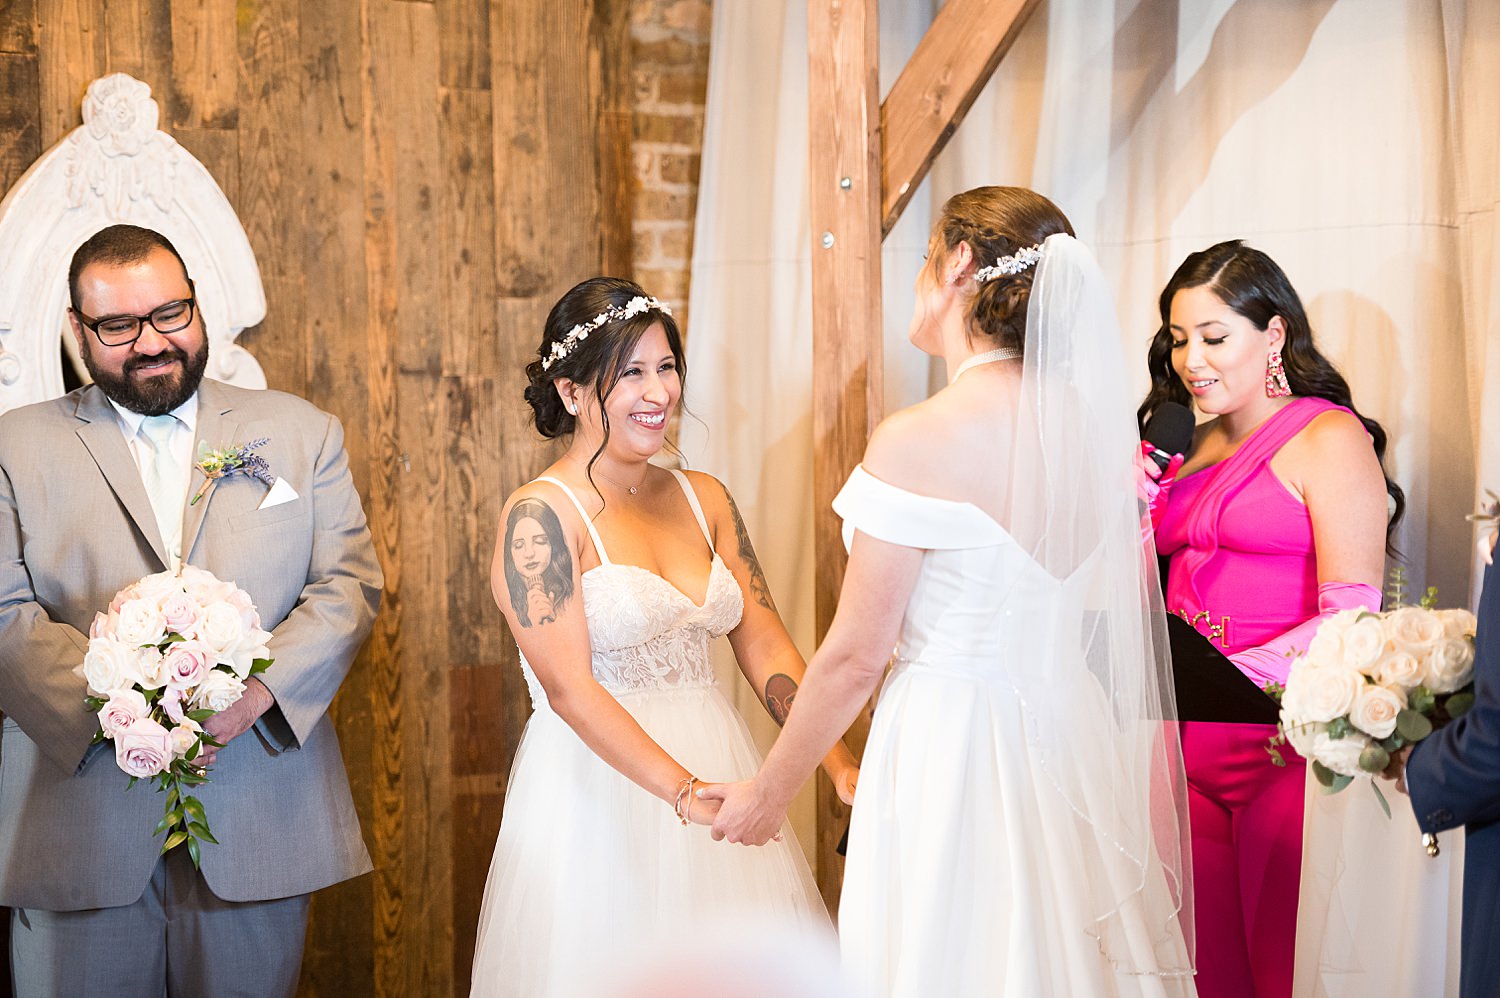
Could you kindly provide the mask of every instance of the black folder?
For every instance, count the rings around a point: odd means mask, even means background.
[[[1167,614],[1167,627],[1172,663],[1177,712],[1179,720],[1266,724],[1276,724],[1279,719],[1279,705],[1247,677],[1202,634],[1177,615]]]

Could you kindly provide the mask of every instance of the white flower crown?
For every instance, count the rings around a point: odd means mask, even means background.
[[[592,332],[610,322],[622,321],[652,309],[670,317],[673,313],[668,305],[654,297],[635,296],[624,305],[612,305],[588,322],[575,325],[566,336],[552,344],[550,354],[542,360],[543,371],[548,370],[554,363],[567,357]]]
[[[973,276],[974,281],[981,283],[1000,277],[1014,275],[1036,264],[1042,258],[1042,246],[1038,244],[1021,249],[1012,255],[999,258],[993,265],[976,270]]]

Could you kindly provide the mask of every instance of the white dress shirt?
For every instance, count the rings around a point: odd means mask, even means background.
[[[183,494],[180,498],[180,505],[185,507],[188,489],[192,481],[191,469],[193,444],[196,436],[196,423],[198,411],[198,395],[196,391],[191,397],[169,413],[177,419],[169,443],[170,452],[182,472],[180,479],[184,484]],[[147,469],[154,458],[154,451],[151,444],[140,431],[145,415],[124,408],[111,399],[110,404],[116,412],[122,433],[144,483]],[[170,566],[174,571],[181,565],[180,538],[175,550],[168,551]]]

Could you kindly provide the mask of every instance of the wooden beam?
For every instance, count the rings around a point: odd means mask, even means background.
[[[909,201],[1019,33],[1038,0],[950,0],[941,9],[892,88],[880,110],[882,191],[881,199],[882,235],[889,233]]]
[[[883,408],[880,248],[882,241],[879,180],[878,27],[876,0],[812,0],[808,3],[810,200],[812,246],[814,484],[817,634],[820,642],[833,618],[845,561],[837,520],[827,512],[834,497],[859,459]],[[834,848],[845,825],[845,810],[821,773],[818,779],[817,880],[830,909],[836,908],[841,869]]]

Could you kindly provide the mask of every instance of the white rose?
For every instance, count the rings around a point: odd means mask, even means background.
[[[159,689],[166,685],[168,678],[164,658],[159,650],[153,646],[134,650],[134,667],[139,678],[136,680],[144,689],[151,690]]]
[[[1326,730],[1327,726],[1321,723],[1297,720],[1284,710],[1281,715],[1282,727],[1289,745],[1300,755],[1308,759],[1315,737]]]
[[[1306,656],[1319,663],[1340,661],[1344,657],[1343,646],[1343,638],[1344,628],[1331,628],[1329,621],[1320,626],[1309,643]]]
[[[1422,661],[1408,651],[1398,649],[1389,652],[1376,660],[1368,673],[1382,686],[1409,691],[1424,683],[1426,676],[1426,671]]]
[[[198,684],[215,663],[215,653],[206,644],[196,641],[173,642],[162,656],[168,688],[179,690],[190,690]]]
[[[176,758],[184,758],[191,749],[196,740],[201,727],[189,719],[185,719],[169,731],[172,755]]]
[[[1361,753],[1370,744],[1370,740],[1356,733],[1352,733],[1340,739],[1332,739],[1323,731],[1313,737],[1310,747],[1310,757],[1321,763],[1327,768],[1337,774],[1355,777],[1363,772],[1358,765]]]
[[[106,638],[92,638],[83,661],[84,676],[90,691],[99,696],[109,696],[116,690],[127,689],[141,679],[134,650],[117,641]]]
[[[1364,733],[1376,739],[1388,738],[1395,731],[1397,716],[1406,705],[1404,696],[1383,686],[1367,683],[1360,691],[1350,712],[1350,721]]]
[[[218,579],[210,572],[188,565],[183,567],[181,575],[181,583],[186,592],[201,604],[206,605],[223,601],[236,589],[233,583],[225,582]]]
[[[256,629],[260,627],[260,618],[249,595],[243,590],[236,588],[225,597],[224,601],[233,606],[241,612],[242,620],[247,629]]]
[[[160,644],[165,638],[165,620],[156,602],[150,599],[138,598],[127,602],[120,608],[116,631],[119,640],[128,646],[137,647]]]
[[[1444,627],[1444,636],[1450,638],[1475,636],[1477,629],[1477,621],[1474,614],[1465,608],[1440,610],[1436,612]]]
[[[241,612],[233,605],[224,601],[218,601],[207,606],[204,612],[203,622],[200,632],[201,639],[208,645],[222,658],[232,651],[243,639],[247,630]]]
[[[133,722],[119,732],[115,739],[117,766],[132,777],[149,778],[165,771],[172,761],[172,749],[170,733],[161,725],[147,717]]]
[[[1384,628],[1387,639],[1396,649],[1407,651],[1420,658],[1430,651],[1443,637],[1444,623],[1437,613],[1420,608],[1407,606],[1393,611],[1385,617]]]
[[[209,671],[198,686],[194,700],[195,706],[217,711],[222,711],[233,705],[241,696],[245,688],[244,683],[234,675],[220,669],[214,669]]]
[[[1427,657],[1426,684],[1432,692],[1441,694],[1456,691],[1471,681],[1473,675],[1474,647],[1472,640],[1467,636],[1443,638]]]
[[[1372,615],[1357,620],[1349,625],[1342,635],[1342,645],[1343,653],[1340,659],[1348,668],[1362,670],[1373,664],[1386,650],[1386,635],[1380,619]]]
[[[1303,720],[1330,722],[1348,713],[1365,681],[1363,675],[1352,669],[1329,664],[1303,670],[1299,676],[1299,688],[1294,697],[1298,716]]]
[[[159,605],[172,594],[181,593],[183,588],[180,581],[174,573],[162,572],[147,576],[132,585],[133,595],[129,598],[146,600]]]
[[[239,678],[243,679],[247,677],[256,659],[268,659],[272,657],[266,644],[272,636],[269,632],[256,630],[249,633],[231,652],[229,664]]]
[[[98,712],[101,729],[105,738],[113,739],[133,722],[148,717],[149,707],[143,695],[135,690],[120,689],[111,693],[107,702]]]

